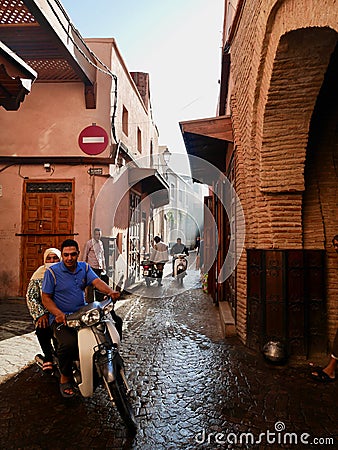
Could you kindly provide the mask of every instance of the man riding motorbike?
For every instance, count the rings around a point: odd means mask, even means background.
[[[78,262],[79,252],[79,247],[77,242],[71,239],[66,239],[61,246],[61,253],[62,261],[54,265],[46,270],[42,286],[42,302],[44,306],[50,313],[50,322],[54,336],[57,342],[57,354],[61,373],[60,382],[60,392],[63,397],[73,397],[75,394],[72,382],[72,363],[77,355],[77,334],[76,330],[67,326],[66,321],[66,315],[76,311],[86,304],[85,299],[84,291],[87,286],[92,285],[103,293],[115,299],[119,297],[119,292],[113,290],[95,274],[88,264],[84,262]],[[122,319],[118,318],[120,321],[120,327]]]
[[[177,238],[177,242],[173,246],[171,249],[170,254],[172,257],[172,276],[174,276],[174,270],[176,255],[185,253],[188,257],[189,256],[189,252],[186,246],[181,242],[181,238]]]

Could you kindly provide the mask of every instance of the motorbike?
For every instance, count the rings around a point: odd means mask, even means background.
[[[136,432],[137,425],[129,398],[131,390],[126,379],[123,360],[119,352],[120,344],[120,337],[114,323],[114,301],[109,297],[103,301],[90,303],[73,313],[66,316],[67,326],[77,329],[78,337],[78,348],[79,360],[73,362],[73,375],[75,386],[83,397],[92,397],[97,386],[102,386],[106,388],[109,398],[115,405],[129,431]],[[38,366],[42,368],[43,360],[42,355],[36,355],[35,359]],[[59,375],[58,362],[55,355],[54,375]]]
[[[179,254],[174,255],[174,272],[173,274],[178,283],[182,285],[184,277],[187,275],[186,270],[187,272],[187,267],[188,263],[187,259],[187,255],[183,253]]]
[[[147,288],[148,287],[150,286],[152,282],[157,280],[159,286],[163,284],[161,282],[163,275],[163,270],[164,264],[162,263],[155,263],[148,258],[142,261],[141,260],[141,264],[143,269],[143,276],[145,280]]]

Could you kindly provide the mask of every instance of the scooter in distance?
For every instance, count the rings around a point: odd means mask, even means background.
[[[150,286],[152,282],[157,280],[158,285],[160,286],[162,285],[161,281],[163,276],[163,273],[164,263],[156,263],[152,261],[149,260],[151,259],[146,259],[140,262],[143,268],[143,274],[146,284],[147,287],[151,287]]]
[[[174,277],[178,282],[179,284],[183,285],[183,280],[184,278],[187,274],[187,265],[188,267],[187,255],[183,253],[179,254],[174,255],[174,274],[173,272]]]
[[[79,360],[73,362],[73,376],[75,385],[83,397],[92,397],[96,388],[100,385],[106,388],[109,398],[115,405],[129,431],[135,433],[137,429],[137,425],[129,399],[130,388],[125,375],[123,360],[119,353],[120,343],[120,337],[114,323],[114,301],[109,297],[104,301],[90,303],[73,313],[66,316],[67,326],[75,328],[78,334],[78,346]],[[42,368],[43,358],[40,354],[35,356],[38,366]],[[59,373],[57,357],[55,359],[55,374]]]

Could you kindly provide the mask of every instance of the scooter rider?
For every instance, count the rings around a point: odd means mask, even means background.
[[[77,242],[71,239],[66,239],[61,246],[61,253],[62,261],[54,265],[45,272],[44,279],[42,285],[42,303],[50,313],[50,322],[54,336],[57,341],[57,354],[61,373],[60,384],[60,391],[63,397],[73,397],[75,393],[71,382],[72,378],[72,363],[77,355],[77,333],[75,329],[66,326],[66,314],[74,312],[85,305],[85,300],[84,291],[87,285],[92,285],[103,293],[115,299],[119,297],[119,292],[113,290],[95,274],[88,264],[84,262],[78,262],[79,252],[79,247]]]
[[[155,236],[154,239],[155,244],[153,244],[150,255],[150,260],[154,262],[155,263],[159,273],[158,284],[160,286],[162,286],[161,279],[162,281],[164,264],[169,260],[168,250],[168,246],[163,242],[159,236]]]
[[[44,355],[42,371],[49,372],[53,370],[53,355],[54,349],[52,343],[52,332],[49,323],[49,316],[48,311],[42,306],[42,294],[41,289],[45,271],[53,264],[60,262],[61,256],[60,250],[53,248],[49,248],[45,250],[43,260],[44,264],[37,269],[33,274],[28,285],[26,296],[26,299],[28,310],[34,321],[35,327],[35,332]]]
[[[188,257],[189,256],[189,252],[186,246],[181,242],[181,238],[177,238],[177,242],[173,246],[171,249],[170,254],[173,258],[172,259],[172,276],[174,276],[174,269],[176,257],[176,255],[185,253]]]

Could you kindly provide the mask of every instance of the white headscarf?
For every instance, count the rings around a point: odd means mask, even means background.
[[[46,265],[46,260],[49,254],[53,253],[58,256],[58,257],[61,261],[61,251],[55,248],[48,248],[44,253],[44,259],[43,257],[44,265],[40,266],[33,274],[31,278],[31,280],[40,279],[42,279],[46,270],[47,266]]]

